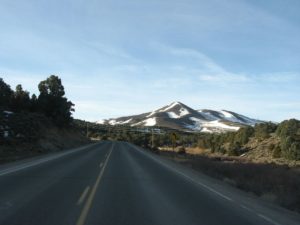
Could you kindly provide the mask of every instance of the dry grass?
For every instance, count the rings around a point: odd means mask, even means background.
[[[290,167],[286,165],[277,165],[274,163],[254,163],[247,160],[239,160],[233,157],[208,157],[204,155],[192,155],[188,154],[184,156],[177,156],[176,161],[182,164],[224,181],[238,188],[255,194],[268,201],[271,201],[289,209],[300,212],[300,167]],[[160,154],[174,160],[172,152],[160,152]]]
[[[76,129],[73,127],[64,128],[58,127],[49,119],[38,114],[24,113],[14,114],[12,118],[5,122],[12,132],[8,139],[0,139],[0,164],[12,161],[14,161],[42,154],[75,147],[82,145],[90,141]]]

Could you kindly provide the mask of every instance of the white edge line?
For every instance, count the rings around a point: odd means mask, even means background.
[[[77,205],[83,204],[82,203],[86,197],[89,191],[90,187],[91,186],[87,186],[80,197],[77,203]]]
[[[10,168],[0,171],[0,176],[1,176],[15,172],[19,171],[20,170],[35,166],[52,160],[74,153],[84,150],[92,146],[93,145],[87,145],[89,146],[82,147],[78,149],[73,150],[63,153],[58,153],[58,155],[50,156],[45,159],[40,159],[36,161],[25,163],[18,166],[13,167],[15,168]]]
[[[149,154],[144,153],[144,152],[133,145],[132,145],[135,149],[150,157],[154,160],[161,165],[166,167],[170,169],[172,171],[177,172],[175,173],[179,174],[184,177],[190,181],[203,187],[212,192],[229,201],[233,202],[233,199],[221,193],[206,185],[198,181],[197,181],[181,172],[170,166],[163,163],[151,155]]]
[[[233,200],[225,195],[224,195],[210,187],[197,181],[181,172],[175,169],[168,165],[164,164],[160,161],[154,157],[150,154],[147,154],[140,149],[133,145],[132,145],[135,149],[150,157],[154,160],[161,165],[162,165],[179,174],[189,180],[203,187],[216,194],[229,201],[234,202],[234,200]],[[270,218],[262,214],[257,213],[256,215],[271,223],[275,225],[281,225],[281,224],[276,222]],[[251,212],[256,212],[244,205],[239,205],[243,208]]]
[[[258,216],[271,223],[275,225],[282,225],[278,223],[266,216],[261,214],[257,214]]]
[[[240,207],[250,212],[254,212],[255,211],[246,206],[242,204],[241,203]]]
[[[140,149],[133,145],[130,146],[132,146],[137,150],[150,157],[158,163],[181,175],[185,177],[187,179],[203,187],[216,194],[229,201],[235,202],[232,199],[226,196],[210,187],[204,184],[194,180],[194,179],[175,169],[168,165],[164,164],[160,161],[154,157],[150,154],[147,154]],[[257,213],[257,217],[258,216],[271,223],[275,225],[281,225],[270,218],[262,214]],[[243,205],[239,205],[243,208],[251,212],[256,212],[251,209]]]

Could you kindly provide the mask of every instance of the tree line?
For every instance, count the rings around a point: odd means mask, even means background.
[[[295,119],[290,119],[277,124],[269,122],[256,124],[254,127],[250,126],[241,127],[237,132],[215,133],[190,133],[159,128],[163,131],[161,134],[156,134],[152,135],[151,132],[134,132],[132,127],[123,126],[109,126],[89,123],[89,136],[102,139],[110,139],[122,141],[128,141],[147,148],[172,147],[172,141],[171,134],[176,131],[178,139],[175,144],[179,147],[198,147],[204,149],[208,149],[213,153],[220,153],[232,156],[237,156],[252,150],[246,145],[252,142],[250,141],[261,142],[270,139],[267,151],[270,151],[273,157],[276,158],[282,157],[287,159],[300,160],[300,121]],[[76,121],[85,133],[87,127],[86,121]]]
[[[27,112],[38,113],[42,114],[52,119],[57,125],[64,126],[70,124],[72,121],[72,112],[74,112],[74,104],[65,97],[65,92],[64,87],[61,80],[58,76],[52,75],[46,79],[40,82],[38,86],[39,94],[38,96],[34,94],[30,95],[28,91],[23,89],[22,85],[18,84],[14,90],[11,89],[10,85],[6,83],[1,77],[0,80],[0,111],[11,111],[17,113]]]
[[[241,128],[236,132],[232,132],[219,134],[209,134],[201,135],[197,142],[197,146],[201,148],[211,149],[212,152],[216,152],[225,153],[229,155],[239,155],[250,150],[245,146],[252,138],[259,142],[263,141],[272,137],[273,137],[279,141],[275,142],[269,145],[269,151],[271,151],[273,157],[277,158],[281,157],[294,160],[300,160],[300,121],[295,119],[289,119],[291,120],[286,120],[278,124],[272,123],[271,122],[258,124],[253,127],[249,126]]]

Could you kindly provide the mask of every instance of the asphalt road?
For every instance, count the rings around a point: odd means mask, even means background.
[[[196,172],[127,143],[106,141],[83,148],[2,166],[0,168],[0,224],[7,225],[293,225],[300,224],[300,219],[299,215],[256,199],[223,183]]]

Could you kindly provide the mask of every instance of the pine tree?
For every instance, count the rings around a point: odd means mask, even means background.
[[[29,111],[30,107],[30,101],[29,92],[23,90],[22,85],[20,85],[20,84],[16,86],[16,89],[13,95],[13,98],[11,103],[11,107],[13,111],[18,112],[25,111]]]
[[[60,125],[64,125],[69,124],[72,120],[72,112],[74,112],[74,107],[73,109],[74,104],[65,97],[64,98],[65,92],[61,80],[58,76],[52,75],[45,80],[40,82],[38,86],[40,93],[38,100],[38,106],[39,110],[47,116],[53,118],[56,123]]]
[[[10,109],[10,105],[13,97],[13,92],[8,84],[7,85],[1,77],[0,80],[0,109],[5,110],[6,110]]]

